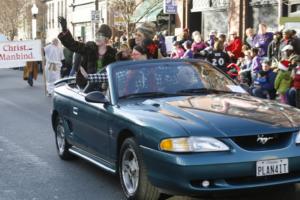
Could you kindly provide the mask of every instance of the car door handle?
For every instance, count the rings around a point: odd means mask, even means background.
[[[73,113],[74,115],[78,115],[78,108],[77,107],[73,107]]]

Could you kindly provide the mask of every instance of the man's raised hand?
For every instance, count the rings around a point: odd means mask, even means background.
[[[63,31],[67,31],[67,22],[65,18],[61,16],[58,17],[58,22],[59,22],[61,26]]]

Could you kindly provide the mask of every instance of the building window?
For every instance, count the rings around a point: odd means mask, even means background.
[[[267,5],[274,4],[278,4],[278,0],[252,0],[250,4],[253,6]]]
[[[48,22],[48,28],[51,28],[51,13],[50,15],[51,11],[51,6],[52,5],[48,4],[48,12],[47,10],[48,20],[47,18]]]
[[[200,0],[202,1],[197,0],[193,0],[193,5],[192,12],[199,12],[211,10],[221,9],[225,9],[227,8],[229,4],[229,0]]]
[[[61,1],[61,16],[64,16],[65,18],[64,11],[64,3],[65,2]]]
[[[54,28],[54,3],[52,3],[52,28]]]
[[[67,0],[65,0],[65,4],[64,2],[65,8],[64,6],[65,12],[65,18],[67,18],[67,9],[68,5],[67,4]]]
[[[58,8],[57,6],[57,17],[60,16],[61,16],[60,11],[61,11],[60,8],[60,1],[58,1],[57,4]],[[59,23],[57,23],[57,28],[59,28]]]
[[[295,12],[300,11],[300,4],[295,4],[291,6],[291,12]]]
[[[215,8],[227,7],[229,4],[229,0],[212,0],[211,2],[211,6]]]

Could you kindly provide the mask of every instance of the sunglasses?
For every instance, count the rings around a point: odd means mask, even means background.
[[[106,37],[101,35],[97,35],[96,38],[96,42],[100,42],[106,40]]]

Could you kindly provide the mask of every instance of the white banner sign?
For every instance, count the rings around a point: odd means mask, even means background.
[[[39,40],[31,40],[29,41],[10,41],[0,42],[0,68],[8,68],[24,66],[26,63],[26,61],[40,61],[42,60],[41,47],[41,41]]]
[[[166,49],[168,54],[171,54],[173,50],[173,37],[175,36],[166,36],[165,39]]]

